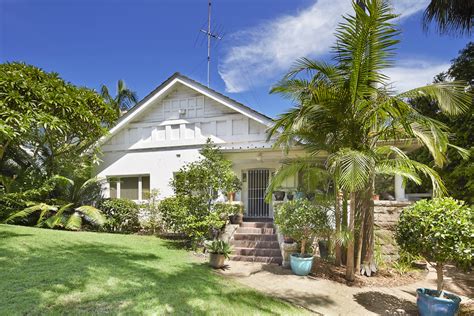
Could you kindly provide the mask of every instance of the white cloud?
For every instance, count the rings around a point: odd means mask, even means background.
[[[335,40],[334,33],[338,23],[342,20],[342,15],[352,11],[351,2],[347,0],[318,0],[311,6],[294,15],[281,16],[277,18],[239,32],[232,35],[228,43],[232,43],[232,46],[227,48],[219,65],[219,73],[226,85],[227,92],[239,92],[247,90],[253,85],[260,85],[274,80],[293,63],[296,59],[304,56],[309,57],[316,57],[328,53]],[[401,14],[402,19],[424,8],[428,0],[418,0],[414,5],[413,0],[395,0],[395,11]]]
[[[435,61],[417,60],[400,60],[395,67],[386,70],[384,73],[389,76],[395,90],[399,92],[403,92],[413,88],[423,86],[432,83],[435,76],[441,72],[445,71],[450,67],[450,63],[444,63]]]

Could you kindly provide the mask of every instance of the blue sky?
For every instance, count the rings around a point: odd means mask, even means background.
[[[202,83],[206,82],[206,51],[205,38],[198,30],[206,25],[207,13],[207,0],[0,0],[0,62],[21,61],[38,66],[48,71],[58,72],[63,78],[75,84],[97,89],[103,84],[113,87],[118,79],[123,79],[142,98],[174,72],[179,71]],[[350,10],[350,0],[213,0],[213,28],[225,37],[212,48],[213,60],[210,86],[272,117],[290,107],[290,102],[268,92],[272,84],[278,80],[296,58],[304,56],[327,60],[329,48],[334,40],[332,33],[342,13]],[[401,33],[396,66],[387,73],[395,82],[395,87],[401,90],[430,82],[433,76],[449,66],[449,62],[468,41],[468,37],[453,37],[439,36],[434,32],[422,33],[421,16],[428,0],[397,0],[395,10],[402,15],[398,20]]]

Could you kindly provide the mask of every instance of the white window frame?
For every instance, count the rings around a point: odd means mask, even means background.
[[[135,175],[113,176],[107,176],[109,186],[109,190],[108,195],[110,199],[111,186],[113,182],[114,183],[116,184],[116,198],[121,198],[121,179],[124,178],[138,178],[138,199],[131,200],[137,202],[146,201],[146,200],[143,195],[143,189],[142,178],[145,177],[149,177],[150,179],[150,185],[151,183],[151,176],[148,174],[141,174],[139,175]],[[111,178],[112,179],[117,180],[111,182]]]

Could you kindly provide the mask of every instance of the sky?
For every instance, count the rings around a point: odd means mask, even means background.
[[[74,84],[98,90],[103,83],[114,93],[117,80],[123,79],[132,90],[136,91],[140,99],[177,71],[205,84],[207,51],[205,35],[198,30],[207,27],[207,0],[0,0],[0,62],[20,61],[59,73],[62,78]],[[211,87],[265,114],[274,117],[292,106],[291,101],[269,93],[270,88],[283,76],[297,58],[306,57],[331,62],[330,49],[335,39],[333,34],[343,15],[351,11],[351,0],[212,0],[212,30],[223,38],[213,42],[211,53]],[[428,0],[394,0],[394,11],[400,15],[396,21],[402,33],[399,37],[401,41],[396,50],[396,65],[385,73],[393,80],[395,89],[402,91],[431,82],[434,75],[448,68],[451,60],[470,41],[468,37],[439,36],[435,31],[423,32],[421,19]]]

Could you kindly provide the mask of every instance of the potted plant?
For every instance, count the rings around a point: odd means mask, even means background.
[[[275,223],[279,228],[284,236],[291,237],[300,244],[300,252],[290,256],[290,265],[293,273],[304,276],[310,273],[313,261],[313,255],[307,253],[308,244],[314,236],[318,234],[323,225],[326,221],[326,210],[320,205],[314,204],[307,200],[298,200],[288,201],[284,203],[276,210],[274,219]]]
[[[289,190],[286,195],[287,196],[287,200],[291,201],[292,200],[294,199],[294,191],[290,190]]]
[[[274,190],[273,194],[275,198],[276,201],[283,201],[285,197],[285,191],[284,191],[280,189],[275,191]]]
[[[243,206],[239,204],[233,204],[229,207],[231,208],[231,212],[229,216],[229,221],[230,219],[231,224],[236,224],[240,225],[243,221]]]
[[[417,289],[417,306],[421,315],[456,315],[461,299],[456,295],[443,291],[443,267],[448,262],[455,263],[462,266],[467,266],[472,263],[472,233],[474,229],[474,215],[472,209],[464,204],[464,202],[455,200],[451,198],[436,198],[432,200],[422,200],[407,208],[402,211],[396,230],[396,240],[403,251],[415,256],[421,256],[435,268],[437,273],[437,290],[422,288]]]
[[[231,249],[230,245],[226,242],[222,240],[215,240],[206,243],[206,248],[210,255],[209,258],[209,263],[211,267],[216,268],[223,268],[225,259],[229,259],[229,255],[231,254]]]
[[[232,202],[235,201],[235,196],[237,191],[241,190],[241,181],[234,175],[232,175],[233,177],[229,184],[228,188],[227,189],[227,195],[228,201]]]

